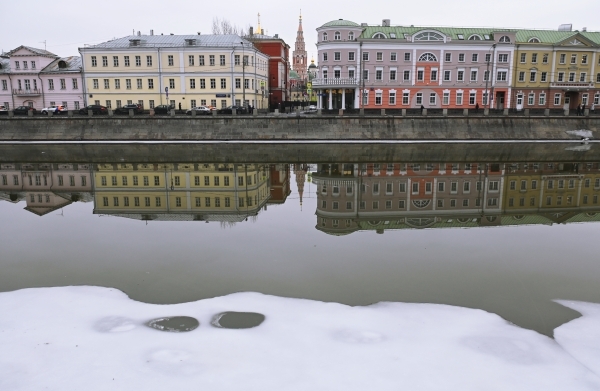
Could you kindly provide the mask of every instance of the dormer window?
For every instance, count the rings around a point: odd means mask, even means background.
[[[540,39],[539,39],[535,37],[531,38],[528,41],[528,43],[539,43],[541,42]]]
[[[338,41],[341,40],[341,35],[339,31],[336,31],[334,34],[334,40]]]
[[[323,41],[327,41],[328,39],[328,37],[327,32],[324,32],[323,35]]]
[[[349,32],[348,35],[348,39],[352,41],[353,39],[354,41],[354,34],[353,32]]]
[[[418,34],[414,36],[414,41],[444,41],[444,37],[441,34],[433,32],[423,32]]]
[[[375,34],[374,34],[372,38],[375,39],[384,39],[388,38],[383,33],[379,32]]]
[[[472,34],[474,35],[469,36],[468,40],[482,40],[482,37],[481,36],[477,34]]]
[[[58,62],[58,67],[59,69],[63,69],[67,68],[67,65],[65,61],[62,60]]]
[[[500,43],[510,43],[511,41],[509,37],[507,36],[502,36],[499,40]]]

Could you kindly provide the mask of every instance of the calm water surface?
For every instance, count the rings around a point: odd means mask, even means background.
[[[147,162],[130,162],[126,155],[112,163],[55,161],[39,162],[39,158],[1,163],[0,210],[0,290],[7,291],[31,287],[93,285],[119,288],[133,299],[151,303],[179,303],[245,291],[363,306],[382,301],[422,302],[457,305],[493,312],[516,324],[551,335],[553,328],[579,315],[551,301],[565,299],[600,302],[600,242],[598,238],[600,215],[600,166],[585,154],[578,160],[558,161],[541,153],[526,161],[499,162],[495,155],[488,162],[463,160],[441,162],[370,156],[333,162],[328,155],[322,158],[329,163],[297,162],[203,162],[201,157],[189,162],[167,163],[169,156],[149,156]]]

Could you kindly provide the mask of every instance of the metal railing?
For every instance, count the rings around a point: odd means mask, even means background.
[[[553,82],[555,83],[551,83],[551,87],[561,87],[580,88],[592,88],[594,87],[594,83],[588,82]]]
[[[41,90],[35,89],[13,89],[13,94],[16,95],[22,96],[24,95],[28,95],[32,96],[35,95],[41,95]]]
[[[322,86],[347,85],[358,86],[359,82],[359,78],[317,78],[312,80],[313,86]]]

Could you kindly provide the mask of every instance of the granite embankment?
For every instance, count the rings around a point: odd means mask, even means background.
[[[600,117],[540,117],[510,116],[450,117],[342,116],[271,116],[165,117],[140,116],[132,118],[100,117],[31,117],[0,118],[0,141],[124,141],[147,140],[183,141],[190,140],[206,141],[219,140],[259,140],[282,141],[305,140],[455,140],[572,140],[578,138],[565,132],[571,130],[590,130],[594,136],[600,134]]]

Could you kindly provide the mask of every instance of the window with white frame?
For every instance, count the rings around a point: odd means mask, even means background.
[[[561,103],[561,95],[560,93],[556,93],[554,96],[554,105],[560,105]]]
[[[369,80],[369,71],[367,70],[363,70],[363,79],[365,80]]]
[[[416,104],[418,105],[422,105],[423,101],[423,94],[421,93],[417,93],[416,96]]]
[[[368,91],[363,91],[363,106],[368,105],[369,100],[369,96]]]
[[[445,53],[445,62],[451,62],[452,54],[450,53]]]
[[[477,81],[478,71],[476,70],[471,70],[470,77],[470,81],[475,82],[473,81]]]
[[[576,76],[575,72],[569,72],[569,77],[568,81],[570,82],[574,82],[575,80],[575,74]]]
[[[581,72],[580,75],[580,80],[578,81],[582,82],[586,82],[587,74],[586,72]]]
[[[541,72],[541,77],[540,81],[543,82],[547,82],[547,72]]]
[[[389,94],[389,105],[395,105],[396,103],[396,92],[392,91],[390,91]]]
[[[534,105],[535,101],[535,93],[532,92],[528,94],[528,105]]]
[[[362,55],[362,60],[365,61],[369,61],[369,52],[363,52]]]
[[[546,94],[543,92],[542,91],[539,95],[538,103],[540,106],[544,106],[546,102]]]
[[[348,60],[350,61],[354,61],[355,59],[355,52],[349,52],[348,55]]]
[[[463,53],[459,53],[458,57],[458,61],[460,62],[464,62],[465,60],[465,54]]]
[[[572,54],[571,57],[571,64],[576,64],[577,62],[577,54]]]
[[[475,105],[476,101],[476,94],[475,92],[471,92],[469,95],[469,105]]]
[[[463,104],[463,92],[457,92],[456,95],[456,105],[458,106],[462,106]]]
[[[403,80],[405,81],[409,81],[410,79],[410,71],[408,70],[404,70],[403,73]]]
[[[438,70],[436,69],[432,69],[430,75],[430,81],[437,81],[438,77],[437,78],[438,72]]]
[[[417,81],[424,81],[424,71],[423,69],[419,69],[418,71],[417,69]]]
[[[519,82],[524,82],[525,80],[525,73],[526,72],[523,71],[519,72],[518,79]]]
[[[328,59],[328,54],[329,53],[325,52],[323,54],[323,61],[327,61]]]
[[[376,61],[383,61],[383,53],[381,52],[376,52]]]
[[[420,62],[437,62],[437,59],[435,55],[431,53],[425,53],[421,55],[418,60]]]
[[[449,105],[450,93],[448,92],[443,92],[443,100],[442,104],[445,105]]]
[[[600,104],[600,93],[596,93],[594,96],[594,104],[596,105]]]
[[[397,61],[397,53],[395,52],[391,52],[390,55],[390,61]]]
[[[536,80],[537,72],[533,70],[531,71],[530,72],[530,82],[536,82]]]
[[[335,31],[334,34],[334,40],[341,40],[341,35],[339,31]]]
[[[99,87],[99,79],[94,79],[92,80],[93,82],[93,87],[94,89],[98,89]],[[53,80],[49,80],[49,82],[51,81]]]
[[[120,89],[120,79],[115,79],[114,81],[115,85],[115,89]]]
[[[558,82],[562,82],[564,81],[564,77],[565,73],[563,72],[558,72],[558,76],[557,78]]]
[[[75,90],[79,89],[78,88],[78,79],[73,78],[72,81],[72,88]]]
[[[394,81],[396,80],[396,76],[397,72],[395,69],[391,69],[390,72],[390,77],[389,75],[390,81]]]
[[[375,104],[377,105],[381,105],[382,103],[382,92],[379,91],[375,93]]]
[[[403,92],[402,100],[402,104],[404,105],[408,105],[409,103],[409,92]]]
[[[457,73],[457,81],[461,81],[460,82],[464,81],[464,70],[458,70]]]
[[[348,34],[348,38],[350,41],[354,40],[354,32],[349,32]]]
[[[323,32],[322,36],[322,40],[325,41],[329,40],[328,39],[328,35],[327,32]]]
[[[520,57],[520,61],[521,63],[525,63],[526,61],[527,54],[525,53],[521,53]]]
[[[473,53],[472,56],[472,62],[478,62],[478,55],[477,53]]]
[[[587,64],[588,62],[588,56],[587,54],[583,54],[582,57],[582,61],[581,63],[583,64]]]
[[[104,67],[108,67],[108,57],[106,56],[102,56],[102,66]]]
[[[436,93],[431,92],[429,98],[429,104],[432,105],[436,105],[437,96]]]
[[[585,106],[588,104],[589,96],[589,94],[587,93],[583,93],[582,96],[582,105]]]
[[[444,79],[442,80],[447,81],[451,81],[451,71],[449,70],[444,70]]]
[[[508,54],[498,54],[498,62],[503,63],[507,63],[508,61]]]
[[[341,59],[341,53],[339,52],[334,52],[334,61],[340,61]]]
[[[404,61],[411,61],[411,53],[409,52],[405,52],[404,55]]]

